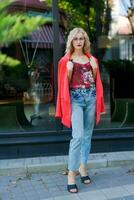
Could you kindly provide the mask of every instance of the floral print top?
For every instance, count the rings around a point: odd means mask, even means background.
[[[84,63],[86,64],[82,64],[75,62],[73,62],[74,65],[73,70],[72,77],[70,85],[70,88],[89,88],[90,86],[94,86],[95,84],[95,82],[93,76],[92,65],[91,67],[90,62]]]

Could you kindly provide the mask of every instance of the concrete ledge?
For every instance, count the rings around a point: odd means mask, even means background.
[[[134,164],[134,159],[130,159],[132,160],[128,159],[124,160],[126,159],[116,159],[118,160],[114,159],[116,160],[112,159],[114,160],[108,160],[107,165],[107,167],[112,167],[125,166],[129,165],[133,166]]]
[[[4,176],[7,175],[5,176],[15,175],[26,174],[27,172],[27,168],[23,167],[19,168],[21,167],[12,168],[14,167],[10,168],[12,167],[8,168],[9,167],[5,168],[2,168],[4,169],[0,168],[0,176]]]
[[[51,163],[51,164],[49,163],[47,164],[40,164],[28,165],[27,168],[28,172],[31,173],[36,173],[47,172],[62,171],[66,170],[67,165],[64,163]]]
[[[66,171],[67,169],[67,162],[68,156],[53,156],[51,157],[44,157],[17,159],[0,160],[0,175],[13,175],[31,173],[53,172],[56,171]],[[127,151],[127,152],[99,153],[94,154],[90,154],[88,162],[88,169],[103,168],[110,167],[125,166],[129,165],[134,166],[134,151]]]
[[[95,160],[90,160],[87,165],[88,168],[91,169],[99,168],[103,168],[107,167],[107,160],[105,159],[99,159]]]

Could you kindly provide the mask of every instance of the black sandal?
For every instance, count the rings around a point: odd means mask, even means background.
[[[81,182],[85,184],[90,184],[91,182],[91,180],[89,176],[88,175],[86,176],[81,176]],[[89,180],[89,182],[85,182],[88,180]]]
[[[68,192],[73,193],[77,193],[78,192],[78,188],[76,184],[68,184],[67,187]],[[74,192],[70,190],[75,189],[77,190]]]

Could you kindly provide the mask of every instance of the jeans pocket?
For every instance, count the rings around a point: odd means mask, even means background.
[[[92,97],[96,97],[96,89],[91,89],[91,95]]]

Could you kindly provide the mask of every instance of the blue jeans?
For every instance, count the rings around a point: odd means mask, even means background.
[[[95,88],[90,88],[88,89],[72,89],[70,93],[71,97],[72,115],[71,114],[72,128],[72,138],[70,142],[69,153],[68,165],[68,169],[71,171],[77,171],[81,163],[85,165],[87,164],[88,156],[90,151],[91,145],[91,139],[94,126],[95,122],[95,113],[96,97],[96,93]]]

